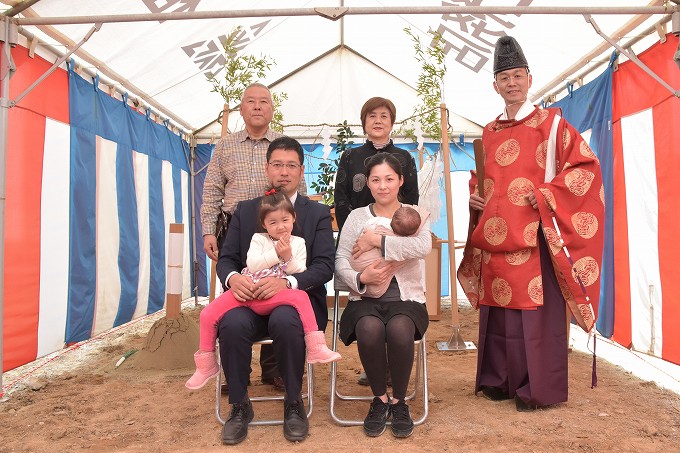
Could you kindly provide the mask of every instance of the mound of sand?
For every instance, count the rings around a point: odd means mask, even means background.
[[[190,368],[194,366],[193,355],[198,348],[199,342],[199,325],[189,316],[181,312],[178,319],[168,319],[164,317],[156,321],[149,330],[145,343],[142,349],[132,355],[121,364],[120,368],[140,371],[153,370],[173,370]]]

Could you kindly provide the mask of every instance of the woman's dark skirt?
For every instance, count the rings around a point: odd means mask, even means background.
[[[380,319],[385,325],[393,316],[402,314],[408,316],[414,323],[416,329],[413,341],[421,339],[426,331],[429,324],[429,316],[425,304],[413,301],[388,301],[382,302],[377,300],[367,299],[368,300],[349,301],[343,312],[340,323],[340,337],[344,344],[348,345],[356,341],[355,328],[359,319],[365,316],[374,316]]]

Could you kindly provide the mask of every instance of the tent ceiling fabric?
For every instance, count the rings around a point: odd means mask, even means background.
[[[493,42],[503,33],[517,37],[532,68],[534,93],[601,43],[601,39],[581,15],[499,15],[479,14],[423,15],[349,15],[338,22],[312,16],[243,18],[107,23],[83,45],[82,49],[128,80],[163,107],[165,113],[172,113],[196,130],[214,122],[223,106],[223,100],[206,79],[206,73],[219,71],[222,58],[220,40],[236,26],[244,27],[243,52],[269,55],[277,61],[264,82],[275,90],[288,93],[289,98],[283,105],[284,123],[310,124],[348,122],[358,124],[360,106],[369,97],[379,95],[391,98],[397,106],[399,120],[408,117],[418,100],[414,90],[420,69],[414,58],[413,44],[403,29],[410,26],[425,44],[429,43],[428,30],[439,30],[450,45],[444,91],[447,107],[458,115],[453,126],[455,132],[475,132],[503,107],[492,87]],[[437,1],[361,0],[340,2],[305,0],[257,0],[246,1],[199,0],[117,0],[84,2],[77,0],[41,0],[17,17],[43,17],[147,14],[151,12],[214,11],[229,9],[246,10],[343,6],[352,7],[385,6],[556,6],[553,0],[493,0]],[[57,32],[76,42],[85,36],[92,24],[24,26],[44,42],[66,52],[66,48],[46,34]],[[636,7],[662,5],[663,1],[637,0],[571,0],[561,6]],[[633,17],[629,13],[593,16],[604,33],[610,35]],[[657,14],[648,18],[636,30],[643,30],[663,17]],[[647,48],[658,36],[654,35],[639,43],[640,49]],[[203,131],[219,133],[219,125],[212,124]],[[596,61],[609,60],[611,47]],[[636,34],[617,38],[622,45]],[[75,60],[87,68],[88,63],[80,60],[77,51]],[[0,0],[7,5],[16,5],[16,1]],[[336,50],[308,65],[332,49]]]

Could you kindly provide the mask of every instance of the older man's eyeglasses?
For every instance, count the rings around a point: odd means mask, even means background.
[[[301,166],[300,164],[296,163],[288,162],[290,163],[274,162],[269,162],[268,165],[272,167],[274,169],[278,171],[283,169],[284,167],[289,170],[293,171],[298,170]]]

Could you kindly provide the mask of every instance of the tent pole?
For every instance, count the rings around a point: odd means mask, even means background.
[[[0,270],[3,274],[0,280],[0,401],[4,400],[3,395],[3,372],[4,368],[3,363],[3,320],[4,312],[3,308],[4,302],[4,255],[5,221],[6,195],[6,161],[8,138],[8,112],[10,107],[9,96],[10,96],[9,89],[11,53],[9,40],[11,23],[9,17],[5,17],[4,35],[2,38],[2,63],[0,69],[0,75],[2,90],[2,96],[0,100],[0,140]]]
[[[621,53],[623,54],[636,65],[665,88],[672,93],[675,97],[680,98],[680,91],[674,88],[655,73],[647,66],[634,54],[630,53],[616,42],[603,33],[593,18],[589,15],[585,15],[586,21],[592,25],[597,34],[607,41]]]
[[[13,105],[18,103],[27,95],[41,83],[65,61],[85,43],[88,41],[91,36],[101,28],[101,24],[95,24],[88,32],[85,37],[65,54],[59,57],[52,66],[35,81],[12,101]]]
[[[451,351],[462,351],[466,350],[466,345],[460,334],[460,326],[457,297],[456,268],[454,231],[450,166],[450,150],[448,128],[448,113],[445,102],[440,104],[441,129],[442,157],[444,165],[444,174],[446,201],[448,236],[449,268],[450,278],[452,322],[453,331],[449,342],[438,342],[437,345],[438,350]]]
[[[565,79],[573,79],[582,78],[591,73],[597,70],[603,65],[609,63],[609,56],[598,63],[594,59],[605,52],[610,43],[602,43],[560,74],[546,85],[532,95],[531,102],[535,103],[542,98],[549,97],[553,95],[557,95],[566,89],[564,83]],[[657,26],[665,24],[671,20],[671,15],[667,15],[651,26],[639,33],[638,36],[626,42],[623,48],[629,49],[645,37],[654,32]],[[633,19],[617,30],[613,32],[610,36],[615,37],[626,36],[643,22],[647,17]],[[588,63],[591,63],[588,68],[579,73]]]
[[[196,140],[193,134],[190,138],[190,186],[191,208],[191,231],[190,240],[193,241],[192,253],[193,273],[193,287],[195,306],[198,306],[198,273],[197,250],[196,250],[198,242],[196,239],[196,227],[195,200],[194,196],[195,188],[195,173],[194,169]]]
[[[152,112],[172,119],[179,127],[184,128],[184,131],[189,131],[193,129],[191,125],[166,109],[149,95],[116,72],[112,71],[103,61],[98,60],[80,48],[75,53],[79,58],[98,69],[94,71],[86,67],[81,68],[82,72],[93,78],[98,74],[103,75],[125,87],[125,90],[117,85],[114,90],[122,96],[128,91],[134,93],[147,105],[153,108]],[[45,29],[41,30],[53,39],[67,48],[75,47],[76,43],[57,33],[48,27]],[[41,47],[58,57],[62,56],[63,52],[56,48],[45,43],[40,43]],[[18,32],[29,40],[36,39],[35,35],[24,29],[22,29]]]
[[[509,14],[574,15],[589,14],[593,15],[612,14],[630,15],[641,14],[669,14],[679,9],[672,6],[653,6],[611,7],[602,6],[594,7],[574,6],[570,7],[560,6],[485,6],[448,5],[444,6],[355,7],[313,8],[246,9],[242,10],[229,9],[214,11],[196,11],[161,13],[123,14],[84,16],[22,17],[14,19],[18,25],[58,25],[96,23],[153,22],[161,20],[193,20],[239,18],[317,16],[333,20],[337,20],[347,15],[385,15],[406,14],[429,15],[456,14]]]

